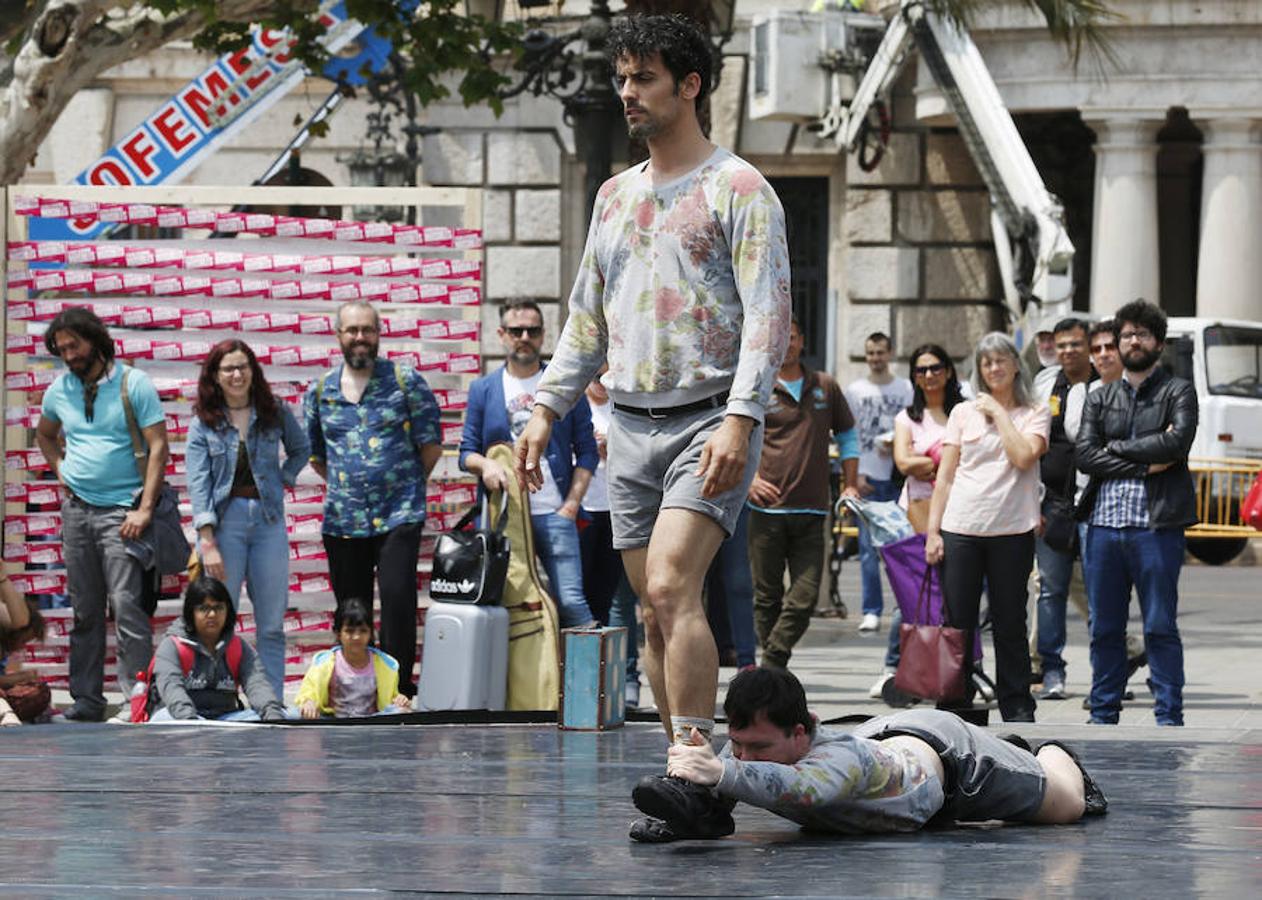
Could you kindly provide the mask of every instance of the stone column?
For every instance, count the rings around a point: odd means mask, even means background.
[[[1258,299],[1262,276],[1262,121],[1241,117],[1202,119],[1196,123],[1204,135],[1203,152],[1204,161],[1197,284],[1197,315],[1254,320],[1262,315],[1262,303]]]
[[[1091,312],[1105,317],[1124,304],[1140,297],[1159,304],[1159,253],[1157,199],[1156,135],[1164,120],[1119,114],[1097,119],[1084,110],[1084,121],[1097,135],[1091,285]]]

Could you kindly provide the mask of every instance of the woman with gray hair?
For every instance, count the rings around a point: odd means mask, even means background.
[[[930,507],[925,551],[928,564],[942,563],[942,582],[950,625],[970,631],[977,628],[981,592],[985,581],[993,630],[998,705],[1004,721],[1034,721],[1035,701],[1029,690],[1030,662],[1026,633],[1027,582],[1033,563],[1035,530],[1040,526],[1038,458],[1046,451],[1050,428],[1050,410],[1033,400],[1030,384],[1012,340],[1000,332],[986,334],[975,348],[972,381],[976,398],[956,405],[949,416]],[[974,687],[967,679],[965,705],[971,704]],[[971,656],[974,640],[965,640],[966,654]]]

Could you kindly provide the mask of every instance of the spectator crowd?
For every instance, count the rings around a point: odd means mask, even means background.
[[[1182,725],[1183,656],[1177,623],[1177,583],[1183,556],[1183,528],[1196,520],[1187,456],[1198,423],[1195,391],[1160,366],[1167,321],[1157,306],[1136,300],[1105,323],[1066,317],[1040,336],[1039,372],[1030,373],[1010,337],[996,332],[984,336],[971,353],[971,386],[941,345],[924,343],[905,357],[910,379],[896,377],[893,341],[879,332],[865,340],[866,374],[845,388],[802,360],[806,338],[796,318],[766,411],[758,473],[707,578],[708,614],[722,660],[731,666],[788,668],[821,594],[830,514],[838,492],[862,503],[896,504],[924,540],[926,562],[940,566],[948,618],[955,627],[992,630],[995,701],[1005,721],[1034,721],[1037,699],[1056,702],[1068,696],[1066,609],[1072,599],[1084,613],[1090,636],[1090,722],[1116,724],[1130,675],[1147,664],[1158,724]],[[151,626],[153,572],[146,554],[162,495],[169,446],[158,394],[146,373],[119,364],[106,326],[89,309],[66,309],[48,327],[44,341],[66,370],[46,391],[35,437],[64,493],[62,545],[74,622],[70,636],[68,721],[103,720],[107,603],[113,611],[120,689],[139,698],[144,720],[358,716],[408,709],[415,694],[417,570],[428,479],[442,452],[438,405],[422,374],[379,357],[380,321],[374,307],[357,300],[339,308],[334,325],[344,362],[312,381],[298,415],[277,399],[252,348],[238,339],[214,345],[200,372],[186,456],[197,565],[180,615],[155,651]],[[542,487],[528,495],[533,542],[563,626],[628,625],[627,705],[638,706],[637,599],[612,540],[607,465],[620,451],[610,440],[612,405],[599,376],[552,429],[541,463]],[[516,441],[529,420],[544,369],[545,320],[537,303],[518,299],[502,307],[498,332],[506,362],[471,384],[458,462],[487,491],[502,490],[515,476],[486,455],[493,444]],[[335,605],[335,647],[315,656],[290,709],[284,706],[286,610],[289,578],[284,496],[307,465],[326,482],[323,535]],[[42,637],[42,619],[0,572],[0,726],[19,720],[3,693],[36,680],[17,665],[22,644]],[[868,528],[860,524],[861,635],[880,632],[883,612],[881,559]],[[902,704],[887,688],[900,662],[898,608],[889,616],[885,668],[871,695]],[[256,647],[233,633],[244,586],[253,605]],[[1126,632],[1132,590],[1143,614],[1143,642]],[[1031,572],[1038,575],[1036,615],[1028,616]],[[373,595],[379,598],[380,633],[374,634]]]

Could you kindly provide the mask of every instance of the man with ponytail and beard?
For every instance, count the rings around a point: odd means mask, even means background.
[[[73,704],[64,715],[70,721],[100,721],[105,717],[104,676],[107,598],[112,600],[117,638],[118,681],[125,695],[129,695],[137,672],[147,668],[152,654],[152,627],[142,602],[143,574],[140,563],[126,552],[125,541],[137,539],[150,526],[169,453],[164,417],[157,392],[146,373],[116,364],[114,342],[102,321],[87,308],[70,308],[57,315],[44,334],[48,354],[60,358],[67,370],[46,389],[35,439],[64,492],[61,540],[67,573],[67,590],[75,618],[70,637],[69,684]],[[148,455],[143,483],[137,470],[131,432],[122,397],[123,385]]]
[[[376,310],[364,301],[352,301],[340,306],[334,322],[345,363],[316,378],[305,397],[305,422],[311,445],[311,467],[327,481],[323,529],[331,585],[339,606],[350,598],[372,598],[375,575],[381,603],[380,647],[400,664],[399,692],[411,699],[417,690],[412,675],[416,657],[417,561],[426,508],[427,477],[442,454],[438,404],[424,378],[415,369],[378,358],[380,323]]]

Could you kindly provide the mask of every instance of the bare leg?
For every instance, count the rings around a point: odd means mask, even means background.
[[[1037,758],[1044,771],[1047,782],[1043,802],[1033,821],[1045,824],[1067,824],[1079,821],[1085,812],[1085,792],[1082,774],[1076,763],[1064,750],[1054,745],[1045,745],[1040,749]]]
[[[663,664],[664,644],[651,607],[646,598],[646,582],[645,567],[648,551],[648,547],[622,550],[623,567],[633,590],[641,599],[641,612],[645,627],[645,651],[642,659],[643,667],[651,688],[656,706],[669,741],[672,737],[670,705],[666,694]]]
[[[675,508],[662,511],[655,524],[643,567],[644,588],[641,596],[645,607],[648,669],[655,697],[665,698],[664,722],[670,732],[670,715],[710,719],[714,718],[718,663],[717,649],[701,602],[704,579],[709,566],[725,536],[723,529],[709,517],[695,511]],[[651,680],[657,675],[663,693],[659,694],[659,684]]]

